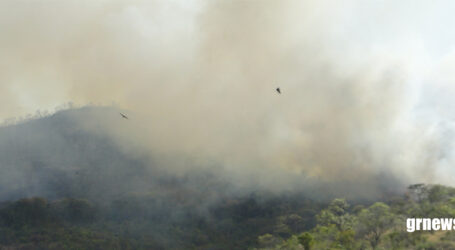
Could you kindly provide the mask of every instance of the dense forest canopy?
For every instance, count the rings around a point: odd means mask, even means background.
[[[405,219],[414,217],[435,218],[455,218],[455,188],[436,185],[422,185],[422,191],[410,187],[406,193],[383,201],[363,203],[355,202],[351,204],[344,199],[337,198],[328,203],[314,201],[298,196],[263,197],[256,195],[240,198],[234,198],[212,205],[203,213],[179,200],[162,199],[147,195],[139,195],[116,200],[109,204],[100,204],[82,199],[65,198],[51,201],[43,198],[31,198],[2,203],[0,207],[0,246],[18,249],[82,249],[288,249],[451,249],[455,247],[455,231],[420,231],[408,233],[405,228]]]

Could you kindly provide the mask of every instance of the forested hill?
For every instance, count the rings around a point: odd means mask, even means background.
[[[49,198],[71,197],[100,198],[107,197],[124,192],[139,190],[145,182],[144,178],[145,168],[144,163],[123,154],[113,142],[107,137],[81,129],[80,121],[91,119],[101,114],[118,114],[111,108],[98,108],[67,109],[50,116],[0,128],[0,200],[37,196]],[[148,178],[154,175],[147,175]]]
[[[341,196],[333,201],[312,196],[298,190],[286,192],[270,192],[263,190],[241,190],[225,179],[208,171],[192,171],[182,175],[173,175],[159,167],[152,157],[147,159],[127,154],[107,135],[82,128],[81,121],[102,119],[106,116],[118,118],[120,122],[125,122],[113,107],[89,107],[62,111],[50,116],[0,128],[0,249],[155,249],[321,249],[453,249],[452,234],[424,232],[407,233],[403,220],[407,217],[455,217],[455,192],[453,188],[435,185],[415,185],[401,191],[396,195],[384,195],[382,200],[346,200]]]
[[[309,229],[315,223],[313,217],[320,204],[312,202],[299,193],[280,195],[263,192],[234,191],[231,184],[207,171],[193,171],[184,175],[173,175],[156,166],[153,157],[145,159],[127,154],[108,135],[83,128],[83,121],[101,122],[105,116],[117,118],[117,122],[129,122],[121,118],[117,110],[111,107],[88,107],[60,111],[53,115],[7,126],[0,127],[0,198],[2,210],[2,230],[0,244],[14,247],[39,245],[45,248],[54,247],[58,249],[71,245],[76,249],[86,248],[94,249],[98,246],[103,249],[112,248],[109,242],[122,242],[134,248],[155,249],[173,249],[210,247],[229,249],[255,245],[257,236],[270,231],[276,217],[285,214],[291,210],[306,209],[305,224],[300,227]]]
[[[451,231],[423,231],[407,233],[405,219],[410,217],[455,218],[455,188],[436,185],[416,185],[409,188],[406,193],[386,201],[361,204],[340,198],[327,203],[320,203],[297,196],[284,196],[265,199],[257,196],[230,199],[211,207],[203,215],[191,209],[181,209],[179,215],[164,207],[163,201],[156,197],[144,195],[116,200],[108,206],[98,205],[83,199],[71,199],[47,200],[43,198],[32,198],[9,202],[2,202],[0,210],[0,246],[6,249],[455,249],[455,233]],[[180,201],[173,204],[184,208]]]

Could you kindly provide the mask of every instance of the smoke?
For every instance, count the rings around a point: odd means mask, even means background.
[[[450,104],[450,73],[442,70],[452,65],[449,40],[455,36],[454,32],[439,32],[449,25],[451,17],[443,4],[429,6],[423,2],[405,1],[346,1],[338,3],[326,1],[268,1],[51,1],[0,1],[0,116],[5,118],[25,114],[38,109],[49,109],[70,100],[77,105],[111,105],[127,113],[130,119],[124,122],[116,113],[75,122],[84,130],[109,136],[129,156],[151,158],[162,170],[178,176],[197,170],[207,170],[242,188],[278,191],[293,189],[319,190],[364,196],[377,194],[412,182],[423,181],[449,183],[452,179],[447,173],[450,164],[452,147],[445,135],[453,133],[451,122],[440,109],[440,95]],[[427,91],[435,82],[441,83],[435,91]],[[274,90],[279,85],[283,95],[278,95]]]

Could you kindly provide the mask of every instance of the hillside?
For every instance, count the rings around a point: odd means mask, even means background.
[[[199,213],[179,201],[163,204],[171,198],[162,199],[145,195],[116,200],[107,206],[100,206],[86,200],[66,198],[52,201],[41,198],[22,199],[14,202],[4,202],[0,209],[0,245],[6,249],[176,249],[453,249],[455,245],[455,234],[451,231],[418,231],[411,233],[406,232],[405,218],[413,217],[440,218],[455,218],[455,189],[438,185],[421,185],[418,190],[410,188],[406,194],[386,201],[366,204],[350,203],[343,199],[335,199],[327,205],[296,196],[284,196],[265,199],[259,196],[253,196],[246,198],[233,198],[210,207],[205,213]]]
[[[85,127],[83,121],[89,121],[102,128],[104,120],[118,117],[118,113],[113,107],[88,107],[62,111],[50,116],[0,128],[0,245],[6,249],[246,249],[315,249],[432,249],[451,248],[455,237],[450,233],[415,232],[407,233],[403,223],[405,217],[455,217],[455,192],[453,188],[436,185],[415,185],[394,193],[384,192],[383,198],[357,199],[328,199],[324,196],[311,195],[305,190],[291,190],[284,192],[244,189],[214,173],[196,168],[180,175],[168,171],[152,159],[139,155],[129,154],[106,133],[95,132]],[[382,225],[376,238],[372,237],[372,229]]]

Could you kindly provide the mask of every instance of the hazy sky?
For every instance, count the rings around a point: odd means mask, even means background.
[[[0,118],[4,119],[47,110],[51,112],[62,103],[114,105],[130,113],[131,123],[125,127],[111,126],[120,142],[130,142],[125,150],[136,151],[140,149],[167,155],[186,155],[201,165],[222,164],[231,174],[250,172],[250,176],[261,176],[255,181],[284,186],[289,179],[276,183],[275,173],[292,176],[296,173],[323,179],[351,180],[353,171],[357,178],[371,178],[384,172],[403,177],[407,180],[452,183],[455,176],[451,166],[455,159],[453,145],[455,106],[453,101],[455,76],[452,69],[455,63],[454,44],[455,38],[454,19],[455,1],[382,0],[312,1],[78,1],[34,1],[0,0]],[[273,91],[278,85],[284,93],[279,96]]]

